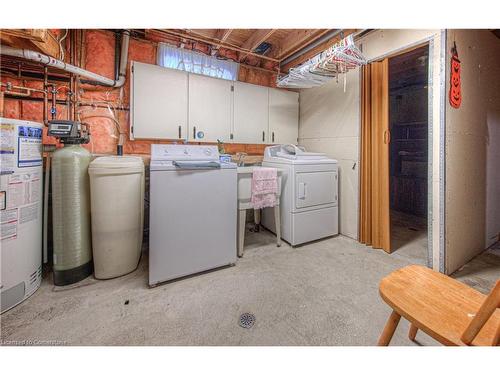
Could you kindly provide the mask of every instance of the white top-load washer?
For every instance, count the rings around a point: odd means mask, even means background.
[[[151,150],[150,177],[150,217],[149,284],[153,286],[159,283],[235,263],[237,255],[236,242],[237,210],[237,174],[236,163],[220,163],[217,146],[201,145],[179,145],[153,144]]]
[[[303,147],[292,145],[275,145],[266,148],[262,165],[265,166],[278,168],[282,170],[282,193],[280,202],[281,212],[282,238],[293,246],[338,234],[338,172],[337,161],[329,158],[323,153],[306,152]],[[275,232],[273,212],[265,208],[262,217],[262,225]]]

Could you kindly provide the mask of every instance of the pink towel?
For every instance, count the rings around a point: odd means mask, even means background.
[[[254,208],[257,209],[268,207],[274,207],[276,203],[278,188],[277,168],[269,168],[263,167],[261,168],[254,168],[252,175],[252,181],[251,202]]]

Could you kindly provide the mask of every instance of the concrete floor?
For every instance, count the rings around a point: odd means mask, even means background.
[[[391,220],[391,246],[392,252],[407,257],[410,262],[425,265],[427,265],[428,251],[427,225],[426,220],[427,219],[392,210],[390,214]]]
[[[381,278],[397,268],[413,263],[422,263],[422,259],[413,255],[419,252],[407,245],[391,255],[364,246],[348,238],[339,236],[292,249],[285,243],[280,249],[275,246],[275,239],[268,231],[247,234],[245,255],[235,266],[161,285],[151,289],[147,287],[147,255],[143,256],[139,267],[135,272],[120,278],[104,281],[88,278],[75,286],[62,288],[53,286],[50,273],[44,278],[41,288],[28,300],[1,316],[1,336],[4,345],[25,343],[69,345],[374,345],[391,311],[378,296],[378,284]],[[484,292],[491,287],[500,274],[500,247],[477,258],[457,274],[458,278]],[[408,323],[402,320],[391,345],[416,345],[407,339]],[[238,327],[238,317],[247,311],[256,315],[256,324],[250,330]],[[436,345],[435,341],[420,332],[417,338],[422,345]]]

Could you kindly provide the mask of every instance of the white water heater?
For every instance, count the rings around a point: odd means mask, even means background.
[[[0,151],[1,162],[0,191],[1,235],[1,263],[0,308],[2,313],[15,306],[33,294],[39,288],[41,281],[42,247],[42,215],[43,189],[42,124],[28,121],[4,118],[0,118],[0,136],[1,140]]]

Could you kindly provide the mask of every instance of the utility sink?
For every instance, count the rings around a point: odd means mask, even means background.
[[[246,221],[246,209],[253,209],[251,202],[251,189],[252,175],[254,171],[263,167],[259,166],[243,166],[237,168],[237,173],[238,209],[238,256],[242,258],[244,250],[245,225]],[[277,236],[277,246],[281,246],[281,235],[280,212],[279,198],[281,193],[282,170],[277,169],[278,177],[278,191],[277,195],[278,199],[277,205],[273,208],[274,212],[276,232]],[[260,224],[260,210],[256,210],[254,213],[254,219],[256,224]]]
[[[238,184],[237,188],[238,194],[238,205],[239,209],[248,209],[252,208],[251,203],[251,184],[253,171],[256,169],[261,168],[260,166],[243,166],[237,168]],[[280,196],[281,190],[281,177],[282,171],[278,168],[278,197]]]

